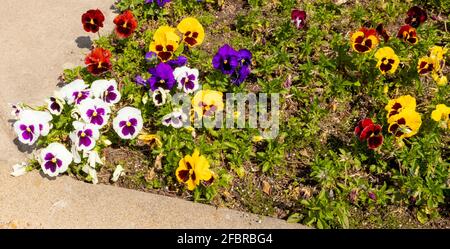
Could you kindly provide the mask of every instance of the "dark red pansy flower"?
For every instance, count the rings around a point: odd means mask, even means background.
[[[306,12],[301,10],[294,9],[291,13],[291,20],[295,25],[297,29],[302,29],[306,24]]]
[[[389,34],[387,32],[384,28],[382,23],[381,23],[376,27],[376,31],[379,36],[383,37],[384,41],[384,42],[388,42],[390,38]]]
[[[110,63],[111,52],[108,50],[101,48],[96,48],[91,51],[91,53],[86,56],[85,61],[86,66],[87,64],[87,69],[90,73],[94,75],[98,75],[105,72],[110,70],[111,68],[111,61]]]
[[[367,141],[368,147],[370,149],[375,149],[382,145],[383,141],[382,131],[382,127],[378,124],[374,124],[372,120],[369,118],[367,118],[360,121],[355,129],[355,134],[359,139],[362,143],[362,141]]]
[[[420,24],[424,23],[427,19],[427,15],[426,11],[417,6],[414,6],[408,10],[407,14],[407,18],[405,19],[405,23],[410,25],[415,28],[419,27]]]
[[[417,43],[418,41],[417,32],[416,34],[416,29],[410,25],[409,26],[408,24],[401,27],[397,35],[397,37],[408,43],[412,44],[413,45]]]
[[[98,32],[101,27],[103,27],[103,23],[105,19],[105,18],[102,12],[98,9],[91,9],[82,15],[81,22],[82,20],[83,27],[86,32],[90,32],[94,33]]]
[[[119,38],[126,38],[128,37],[134,32],[138,25],[137,21],[134,16],[132,12],[128,10],[123,13],[117,16],[114,20],[114,24],[116,24],[115,32]]]
[[[360,138],[361,134],[364,129],[365,128],[370,125],[373,125],[373,121],[369,118],[366,118],[358,122],[358,125],[356,126],[354,131],[356,136],[362,141],[365,140]]]

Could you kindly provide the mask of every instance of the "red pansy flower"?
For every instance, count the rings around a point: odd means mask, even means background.
[[[411,26],[416,28],[419,27],[420,24],[424,23],[427,19],[427,15],[426,11],[417,6],[414,6],[408,10],[407,15],[408,16],[405,20],[405,23],[411,25]]]
[[[370,125],[373,125],[373,121],[370,118],[366,118],[358,122],[358,124],[355,128],[354,132],[357,137],[362,141],[364,141],[364,139],[361,139],[361,134],[364,129],[365,128]]]
[[[87,66],[87,70],[94,75],[98,75],[105,72],[110,70],[111,68],[111,61],[110,63],[111,52],[108,50],[101,48],[96,48],[91,51],[91,53],[87,55],[85,59],[85,63]]]
[[[382,145],[383,141],[383,136],[381,132],[382,131],[382,127],[378,124],[374,124],[371,119],[367,118],[360,121],[355,129],[355,135],[358,136],[360,141],[367,141],[368,147],[370,149],[375,149]]]
[[[105,18],[102,12],[98,9],[91,9],[82,15],[81,22],[82,20],[83,27],[86,32],[90,32],[94,33],[98,32],[101,27],[103,27],[103,23],[105,19]]]
[[[132,12],[128,10],[123,13],[117,16],[114,20],[114,24],[116,24],[115,32],[119,38],[126,38],[128,37],[134,32],[138,25],[137,21],[134,16]]]
[[[294,9],[291,13],[291,19],[293,23],[294,23],[297,28],[298,29],[302,29],[306,24],[306,12],[301,10]]]
[[[418,41],[417,33],[415,28],[407,24],[407,25],[402,26],[399,31],[397,37],[408,43],[412,44],[413,45],[417,43]]]

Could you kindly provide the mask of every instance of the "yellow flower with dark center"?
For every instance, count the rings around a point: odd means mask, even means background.
[[[377,67],[381,72],[383,74],[389,73],[391,74],[395,73],[400,62],[399,58],[398,57],[395,53],[393,49],[389,47],[383,47],[378,50],[375,54],[375,58],[378,60]]]
[[[388,130],[398,138],[400,139],[404,138],[408,138],[414,136],[418,132],[422,122],[420,114],[415,111],[416,110],[407,109],[398,114],[391,116],[388,120],[389,126]]]
[[[145,133],[138,136],[138,141],[143,144],[148,145],[152,148],[156,146],[157,148],[161,148],[162,147],[162,143],[160,138],[158,135],[154,134],[147,134]]]
[[[195,149],[193,155],[187,155],[179,161],[179,166],[176,171],[176,176],[178,181],[186,184],[187,188],[192,191],[201,183],[208,186],[214,181],[214,177],[212,172],[209,168],[210,166],[208,160],[203,156],[201,156],[199,150]]]
[[[389,112],[388,113],[387,118],[391,118],[390,117],[398,114],[406,110],[415,110],[416,106],[416,99],[413,97],[409,95],[405,95],[398,98],[390,100],[384,109]]]
[[[205,36],[204,28],[203,27],[197,19],[192,17],[187,17],[180,22],[177,27],[179,31],[183,34],[183,40],[189,47],[193,47],[202,44]]]
[[[425,75],[435,70],[435,64],[433,60],[430,57],[426,56],[421,58],[420,57],[417,68],[419,75]]]
[[[215,112],[223,110],[224,106],[223,99],[223,93],[218,91],[210,90],[199,90],[195,95],[192,101],[192,104],[194,112],[198,117],[209,116],[211,116],[215,114]]]
[[[433,62],[434,66],[434,70],[438,71],[443,69],[443,68],[445,64],[444,56],[447,52],[449,50],[440,46],[434,46],[430,48],[430,55],[429,57],[432,62]]]
[[[449,107],[444,104],[439,104],[435,107],[437,108],[431,113],[431,117],[434,121],[438,122],[443,125],[441,126],[444,128],[450,128],[450,107]]]
[[[376,31],[375,29],[371,29],[361,28],[360,30],[352,34],[351,39],[351,45],[354,50],[360,53],[365,53],[370,51],[378,45],[379,41],[378,37],[376,35]]]
[[[159,59],[164,62],[170,60],[172,57],[174,52],[178,49],[180,38],[177,34],[175,29],[168,26],[161,26],[156,30],[154,35],[153,40],[150,45],[150,51],[156,53]]]

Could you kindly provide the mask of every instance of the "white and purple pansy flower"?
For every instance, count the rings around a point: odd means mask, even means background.
[[[11,115],[17,118],[19,118],[19,115],[22,110],[24,110],[24,107],[22,103],[12,104],[10,102],[9,106],[12,108]]]
[[[181,67],[179,67],[175,69],[173,73],[176,80],[178,84],[178,89],[182,90],[186,93],[191,93],[196,91],[199,87],[198,79],[199,73],[199,72],[196,68],[192,69],[185,66]]]
[[[47,104],[47,110],[52,114],[58,116],[62,113],[64,106],[65,103],[64,98],[59,91],[56,91],[54,95],[48,99],[45,100]]]
[[[95,98],[99,98],[103,100],[106,103],[111,105],[119,102],[121,98],[121,94],[120,93],[117,89],[117,82],[113,79],[111,80],[97,80],[92,83],[91,88],[92,93]]]
[[[85,100],[90,98],[91,96],[91,92],[89,88],[88,90],[88,86],[82,79],[78,79],[61,88],[61,93],[63,97],[64,97],[68,104],[74,104],[72,103],[78,104],[82,103]]]
[[[58,143],[52,143],[42,150],[40,154],[40,162],[43,172],[51,177],[54,177],[60,174],[65,172],[72,161],[72,155],[62,144]]]
[[[53,116],[49,113],[44,111],[22,110],[19,114],[19,119],[14,124],[14,129],[17,135],[20,142],[24,144],[28,144],[31,145],[35,143],[40,136],[47,136],[51,128],[50,120],[51,121]]]
[[[167,99],[167,97],[170,91],[159,87],[159,88],[152,92],[151,93],[151,97],[152,95],[153,102],[155,106],[161,106],[165,104]]]
[[[139,134],[143,127],[143,120],[141,115],[141,111],[135,108],[131,107],[125,107],[118,111],[116,118],[114,118],[113,123],[113,127],[117,134],[123,139],[133,139]]]
[[[77,121],[73,121],[73,125],[75,129],[70,135],[70,137],[77,150],[89,151],[93,149],[95,147],[96,141],[99,137],[99,133],[98,129],[95,125],[84,123]]]
[[[181,109],[177,109],[173,111],[173,112],[166,115],[162,118],[162,124],[166,126],[171,126],[178,129],[179,128],[181,128],[187,120],[187,116]]]
[[[97,126],[101,128],[105,125],[106,125],[109,118],[110,112],[110,107],[100,99],[88,99],[84,101],[78,106],[78,110],[82,119],[87,123],[89,123]]]

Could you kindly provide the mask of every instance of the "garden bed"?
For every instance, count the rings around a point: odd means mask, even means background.
[[[416,227],[449,228],[450,170],[449,125],[450,111],[442,105],[450,106],[449,87],[445,80],[449,70],[442,62],[449,58],[446,50],[450,37],[447,27],[450,6],[443,1],[420,1],[420,9],[402,1],[334,1],[257,0],[241,1],[167,1],[117,0],[116,30],[93,41],[92,53],[86,59],[87,66],[66,70],[62,77],[67,86],[80,79],[87,85],[78,89],[68,87],[44,106],[35,108],[44,125],[36,139],[28,137],[22,139],[39,152],[26,169],[42,169],[51,176],[66,173],[82,181],[115,185],[284,219],[320,228],[397,228]],[[225,101],[225,93],[280,93],[279,112],[279,132],[275,138],[264,138],[261,134],[262,128],[247,126],[241,129],[211,128],[179,127],[177,121],[186,122],[198,115],[208,116],[208,110],[224,109],[218,102]],[[168,70],[176,79],[176,71],[185,65],[200,72],[191,86],[186,81],[165,78]],[[177,92],[193,98],[193,113],[183,114],[170,102]],[[19,139],[34,123],[28,121],[23,111],[31,107],[18,103],[17,110]],[[102,14],[92,11],[83,18],[86,31],[97,33]],[[82,93],[88,89],[95,99],[101,99],[106,103],[91,104],[97,109],[94,116]],[[197,112],[195,100],[199,93],[223,93],[223,98],[203,97],[200,102],[201,112]],[[61,144],[70,155],[70,162],[61,159],[61,168],[56,155],[65,149],[48,145]],[[98,134],[89,135],[90,122],[98,122]],[[92,118],[102,114],[98,107],[103,105],[106,113],[101,122]],[[226,64],[234,56],[239,58],[230,71]],[[94,144],[82,142],[85,136],[91,137]],[[60,111],[51,110],[53,102],[61,107]],[[233,118],[238,119],[241,113],[233,112]],[[172,53],[167,46],[176,46]],[[223,48],[228,43],[233,49]]]

